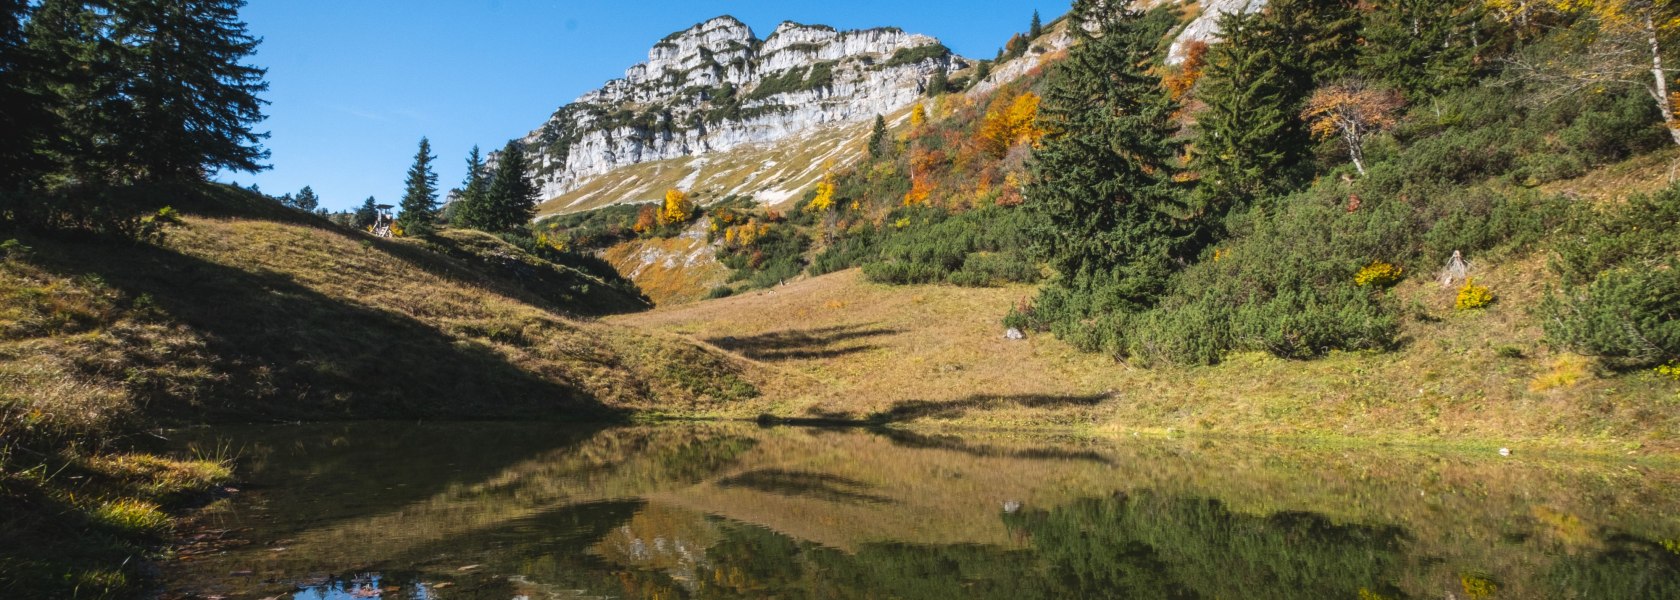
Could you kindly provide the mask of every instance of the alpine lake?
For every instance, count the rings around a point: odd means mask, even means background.
[[[698,423],[586,427],[540,424],[361,423],[254,427],[175,432],[174,444],[233,454],[243,483],[189,517],[161,571],[165,598],[395,599],[766,598],[1029,599],[1033,598],[1680,599],[1680,464],[1616,458],[1278,442],[1189,437],[1064,438],[1042,433],[924,434],[889,429],[772,427],[743,423]]]

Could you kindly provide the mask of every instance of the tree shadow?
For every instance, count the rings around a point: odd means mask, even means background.
[[[725,336],[704,340],[708,343],[754,360],[765,361],[809,360],[836,358],[878,349],[878,345],[849,343],[898,334],[902,330],[856,325],[842,325],[830,327],[797,330],[785,330],[744,337]]]
[[[977,394],[960,399],[949,401],[932,401],[914,400],[898,402],[890,409],[869,414],[864,421],[874,424],[885,424],[927,418],[956,418],[974,410],[1011,407],[1038,408],[1051,408],[1077,406],[1093,406],[1112,397],[1106,394],[1070,395],[1045,394],[1003,395]]]
[[[761,469],[747,472],[719,480],[716,485],[726,488],[745,488],[785,496],[809,497],[832,502],[878,504],[894,502],[888,497],[868,493],[869,485],[859,481],[837,475],[805,471],[797,471],[777,469]]]
[[[112,330],[125,364],[88,366],[91,370],[126,368],[129,387],[147,402],[147,414],[184,420],[224,420],[261,418],[311,420],[421,417],[475,419],[540,416],[611,420],[622,417],[568,382],[535,377],[486,345],[453,338],[432,326],[403,315],[357,305],[316,292],[279,273],[236,269],[156,246],[107,243],[63,244],[33,260],[42,267],[72,277],[97,277],[135,303],[162,313],[151,324],[175,330],[161,334]],[[194,334],[199,338],[162,352],[148,351],[159,335],[177,338]]]

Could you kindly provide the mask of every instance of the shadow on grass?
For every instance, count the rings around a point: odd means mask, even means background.
[[[1109,394],[1071,395],[1042,394],[1008,395],[976,394],[962,399],[947,401],[903,401],[886,410],[870,414],[863,420],[875,424],[884,424],[928,418],[956,418],[975,410],[994,409],[1012,407],[1035,408],[1054,408],[1080,406],[1094,406],[1109,398]]]
[[[878,345],[850,343],[899,334],[900,330],[870,327],[865,325],[843,325],[830,327],[796,330],[785,330],[744,337],[726,336],[704,340],[720,348],[759,361],[813,360],[836,358],[878,349]]]
[[[743,488],[785,496],[806,497],[833,502],[879,504],[893,502],[890,498],[868,493],[869,485],[853,479],[831,474],[777,469],[760,469],[718,480],[717,485],[726,488]]]
[[[141,348],[125,348],[130,384],[149,402],[148,413],[179,420],[276,418],[320,421],[341,418],[453,418],[474,419],[539,416],[614,420],[621,416],[565,382],[535,377],[485,345],[457,340],[418,320],[329,297],[301,285],[284,274],[236,269],[158,247],[113,243],[61,244],[35,261],[44,268],[72,277],[95,276],[132,299],[144,298],[165,315],[160,322],[185,324],[202,338],[204,348],[155,356]],[[191,385],[177,385],[181,372],[199,372]],[[134,373],[161,375],[135,378]]]

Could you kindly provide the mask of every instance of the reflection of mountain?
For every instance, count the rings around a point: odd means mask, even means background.
[[[451,598],[478,584],[505,591],[507,580],[534,590],[584,590],[585,595],[684,598],[791,596],[937,598],[1137,597],[1440,597],[1494,585],[1503,597],[1663,597],[1680,584],[1680,556],[1656,541],[1680,538],[1680,523],[1673,522],[1675,472],[1375,452],[1159,441],[1123,445],[1088,441],[934,438],[856,431],[707,425],[688,427],[635,427],[582,433],[502,464],[455,464],[430,477],[450,482],[381,483],[426,492],[372,495],[378,505],[304,516],[355,489],[355,477],[339,477],[341,447],[266,454],[268,472],[294,477],[329,466],[334,478],[312,480],[317,498],[281,487],[257,492],[229,509],[223,521],[255,526],[254,546],[175,568],[175,575],[221,593],[243,589],[222,574],[245,569],[282,581],[358,568],[418,574],[411,581],[459,582]],[[389,447],[386,455],[357,454],[360,467],[384,473],[422,453]],[[475,443],[519,445],[520,436],[490,432]],[[262,547],[283,535],[286,551]]]

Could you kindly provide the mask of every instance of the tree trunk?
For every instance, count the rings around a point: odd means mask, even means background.
[[[1665,70],[1663,66],[1657,28],[1654,23],[1654,9],[1647,9],[1644,15],[1644,27],[1652,58],[1652,72],[1654,83],[1651,92],[1658,104],[1664,124],[1676,145],[1680,145],[1680,123],[1677,123],[1669,93]]]

